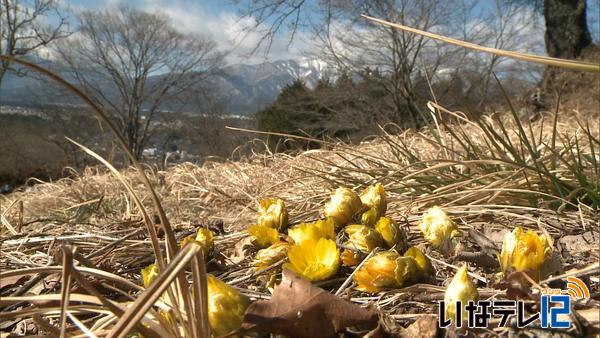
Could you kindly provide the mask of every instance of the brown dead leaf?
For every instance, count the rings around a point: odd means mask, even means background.
[[[433,315],[426,315],[419,318],[413,323],[409,326],[400,332],[399,337],[406,338],[432,338],[437,336],[438,330],[438,323],[437,316]]]
[[[20,275],[7,277],[0,279],[0,289],[2,289],[6,287],[12,287],[16,285],[20,285],[28,280],[32,275],[33,274],[29,274],[27,275]]]
[[[438,332],[438,323],[436,315],[424,315],[420,317],[413,323],[406,328],[402,327],[391,318],[388,316],[382,315],[379,321],[377,328],[365,335],[365,338],[433,338],[437,336]]]
[[[252,243],[252,239],[249,235],[236,243],[233,252],[228,256],[228,260],[233,263],[237,264],[245,260],[246,258],[254,255],[256,250]]]
[[[292,337],[337,337],[337,333],[348,327],[365,324],[374,327],[378,324],[379,314],[373,309],[366,309],[343,299],[313,285],[307,280],[284,268],[281,283],[275,287],[272,298],[267,301],[258,301],[251,304],[246,311],[242,326],[242,330],[286,335]]]

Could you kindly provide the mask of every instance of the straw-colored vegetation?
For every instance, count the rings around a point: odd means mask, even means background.
[[[276,272],[286,260],[285,251],[261,269],[255,269],[254,255],[260,247],[252,244],[247,227],[259,222],[260,199],[272,197],[283,198],[289,218],[288,227],[321,219],[332,190],[345,186],[359,193],[372,184],[382,183],[388,207],[381,213],[398,224],[409,246],[419,246],[438,273],[418,284],[406,283],[374,295],[358,291],[372,289],[358,286],[352,272],[361,268],[342,267],[314,283],[358,304],[372,303],[404,327],[427,313],[437,313],[437,300],[444,300],[444,289],[464,261],[469,262],[469,275],[475,281],[480,299],[506,299],[508,291],[497,283],[501,269],[498,260],[504,235],[518,226],[549,235],[552,247],[536,283],[543,286],[567,275],[577,275],[588,283],[593,295],[598,293],[600,178],[600,127],[597,112],[561,111],[557,114],[545,114],[534,122],[522,121],[514,111],[473,120],[430,102],[433,121],[429,127],[417,132],[410,130],[397,134],[387,125],[379,137],[356,146],[324,141],[321,149],[293,154],[257,153],[238,162],[208,163],[201,167],[184,163],[161,172],[147,167],[145,172],[153,186],[174,232],[166,228],[155,215],[157,243],[152,244],[140,205],[153,217],[152,197],[135,168],[112,173],[99,166],[55,182],[39,184],[1,198],[2,236],[0,266],[2,280],[1,321],[15,320],[21,330],[31,330],[31,323],[44,332],[57,335],[62,327],[70,333],[122,336],[131,330],[147,335],[202,336],[209,327],[202,303],[207,301],[205,269],[252,300],[270,298]],[[157,261],[161,273],[145,292],[140,271],[157,260],[153,244],[164,248],[170,234],[179,242],[199,229],[203,226],[213,230],[215,247],[206,266],[199,259],[202,245],[187,245],[176,255],[172,247],[165,253],[172,258],[170,264]],[[427,243],[419,226],[424,211],[439,204],[461,233],[451,238],[453,248],[442,250]],[[599,325],[597,300],[578,301],[572,334],[586,334]],[[167,293],[168,316],[152,305]],[[508,333],[509,328],[496,328],[494,322],[490,328],[479,333]]]

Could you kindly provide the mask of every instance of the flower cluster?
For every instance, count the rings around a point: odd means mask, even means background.
[[[429,283],[435,281],[436,272],[429,256],[424,253],[426,245],[409,247],[406,232],[385,214],[388,208],[386,195],[382,183],[366,187],[359,195],[349,188],[341,187],[333,192],[325,205],[323,214],[324,218],[295,225],[288,223],[289,217],[284,201],[279,198],[260,200],[256,224],[250,225],[247,230],[255,252],[252,265],[255,272],[267,278],[267,289],[274,285],[281,265],[313,282],[322,281],[335,277],[342,265],[355,268],[352,278],[356,290],[368,293],[377,293],[385,290],[401,288],[417,283]],[[501,253],[497,256],[503,273],[522,270],[538,281],[541,269],[551,251],[552,245],[550,237],[546,234],[539,235],[531,230],[524,231],[521,227],[517,227],[505,235]],[[213,275],[207,275],[208,287],[208,316],[213,335],[218,336],[230,334],[239,328],[251,300]],[[443,254],[457,251],[460,229],[442,208],[435,206],[424,212],[419,223],[419,228],[426,243]],[[444,299],[448,316],[454,317],[458,311],[465,311],[456,307],[458,300],[464,305],[479,298],[477,288],[469,276],[466,264],[459,268],[447,287]],[[195,236],[188,237],[181,243],[182,247],[190,241],[194,241],[201,246],[203,254],[208,257],[214,249],[214,234],[208,229],[200,228]],[[157,266],[153,264],[141,270],[144,286],[148,287],[159,274]],[[169,312],[161,309],[159,314],[167,322],[173,322]],[[168,297],[162,297],[164,303],[169,303]]]

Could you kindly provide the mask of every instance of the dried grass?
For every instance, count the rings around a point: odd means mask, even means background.
[[[577,142],[578,156],[589,159],[581,168],[591,184],[598,186],[598,167],[591,164],[598,155],[595,143],[600,137],[597,112],[582,114],[575,112],[559,116],[554,125],[554,115],[548,115],[533,123],[527,132],[539,147],[538,158],[529,158],[519,131],[523,126],[508,117],[485,117],[484,121],[497,130],[507,129],[506,141],[519,151],[520,161],[507,147],[504,155],[494,146],[480,124],[437,107],[438,128],[394,134],[383,131],[379,137],[356,146],[328,141],[323,143],[323,149],[287,154],[258,153],[238,161],[197,165],[185,163],[160,171],[150,167],[145,170],[179,239],[193,232],[196,226],[223,222],[226,231],[216,238],[219,265],[215,273],[251,297],[268,299],[269,295],[250,266],[250,251],[241,255],[235,245],[245,234],[245,228],[255,220],[257,200],[274,195],[285,199],[293,223],[318,218],[330,191],[341,184],[357,189],[376,181],[384,183],[389,199],[388,214],[406,229],[412,245],[423,243],[417,224],[421,211],[430,205],[443,205],[464,231],[476,230],[498,246],[504,232],[517,225],[545,229],[559,242],[563,236],[591,233],[592,244],[577,251],[562,247],[563,273],[589,275],[598,273],[599,216],[597,207],[578,195],[560,195],[553,188],[552,176],[545,175],[540,166],[556,162],[556,167],[550,170],[565,186],[582,187],[569,161],[562,161]],[[139,270],[156,259],[139,209],[120,181],[100,167],[87,169],[71,178],[36,185],[0,198],[3,229],[0,241],[2,278],[20,275],[37,275],[38,280],[54,280],[64,291],[34,284],[40,294],[35,296],[13,293],[12,297],[2,297],[3,319],[30,318],[47,331],[58,330],[57,320],[70,322],[69,330],[81,334],[92,331],[101,336],[116,326],[123,335],[141,319],[153,333],[161,332],[159,316],[147,305],[155,301],[148,293],[131,298],[130,294],[139,292]],[[416,285],[374,296],[365,296],[353,290],[347,281],[351,271],[342,271],[343,276],[320,285],[362,304],[373,302],[401,322],[407,323],[419,317],[416,313],[433,311],[437,300],[443,297],[443,283],[457,267],[437,252],[428,251],[439,273],[435,285]],[[120,171],[118,175],[149,211],[152,207],[151,197],[134,168]],[[474,270],[471,275],[480,281],[480,292],[487,297],[499,297],[503,292],[489,287],[490,271]],[[71,261],[59,267],[60,248],[67,244],[75,250]],[[70,275],[87,291],[67,290],[58,280]],[[134,300],[144,311],[134,313],[131,306],[126,313],[134,321],[122,321],[126,304]],[[60,310],[54,302],[65,297],[81,302]],[[182,333],[202,332],[206,328],[196,320],[188,327]],[[466,134],[472,144],[464,147],[456,143],[463,139],[452,134]],[[194,253],[184,250],[177,261],[189,262]],[[87,282],[102,280],[95,296]],[[36,308],[26,307],[27,302],[47,302],[46,306]],[[592,293],[598,292],[598,279],[592,277]],[[177,273],[186,270],[182,263],[171,268]],[[194,277],[201,278],[201,266],[196,266]],[[202,304],[188,304],[185,308],[200,309]],[[599,308],[598,302],[593,300],[587,306]],[[466,238],[467,249],[476,242]],[[449,123],[449,117],[461,122]],[[175,287],[171,292],[182,292]]]

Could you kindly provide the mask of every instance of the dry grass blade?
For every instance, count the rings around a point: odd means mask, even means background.
[[[391,27],[427,37],[458,46],[475,50],[507,57],[524,61],[538,63],[556,67],[567,68],[581,71],[592,72],[600,72],[600,64],[589,63],[585,62],[563,59],[516,52],[487,47],[432,33],[424,31],[372,17],[363,14],[362,17],[368,20]]]
[[[136,300],[127,310],[112,329],[109,338],[120,337],[118,338],[126,337],[129,333],[145,315],[147,311],[151,308],[156,301],[169,286],[173,280],[180,275],[184,275],[186,267],[202,249],[199,245],[193,242],[187,245],[175,256],[167,267],[156,278],[153,282]],[[188,318],[191,314],[189,311],[187,314]]]
[[[99,155],[90,149],[69,138],[66,138],[71,142],[81,148],[85,152],[99,161],[109,169],[118,180],[119,180],[129,193],[141,213],[145,223],[147,226],[155,256],[158,262],[163,261],[163,257],[159,243],[159,241],[156,230],[152,221],[145,209],[140,199],[132,187],[121,173],[111,164]]]
[[[73,268],[73,254],[72,250],[70,246],[64,246],[62,249],[62,253],[63,257],[62,264],[63,270],[62,275],[61,294],[61,298],[60,337],[65,337],[66,333],[68,309],[70,297],[71,282],[72,280],[71,276],[71,272]]]
[[[78,270],[97,277],[104,278],[111,281],[122,284],[133,290],[143,291],[143,288],[120,276],[101,270],[84,267],[79,267]],[[5,278],[13,276],[24,275],[35,273],[58,273],[62,271],[62,266],[50,266],[48,267],[26,268],[27,269],[14,270],[0,273],[0,278]]]
[[[98,116],[109,128],[117,140],[122,149],[136,168],[139,175],[151,194],[152,201],[160,219],[161,223],[164,228],[168,243],[167,248],[171,255],[177,252],[178,248],[170,223],[155,191],[147,176],[145,174],[142,166],[128,147],[124,138],[105,112],[91,99],[79,89],[58,75],[44,68],[34,64],[11,56],[0,54],[0,60],[16,63],[46,76],[65,87],[70,91],[80,98],[93,109]],[[164,266],[164,260],[159,258],[163,256],[157,256],[159,266]],[[147,224],[148,228],[154,224]]]
[[[195,328],[198,337],[210,337],[210,329],[208,321],[208,305],[207,282],[205,260],[201,250],[198,253],[191,262],[192,266],[192,281],[194,305],[194,320]]]

